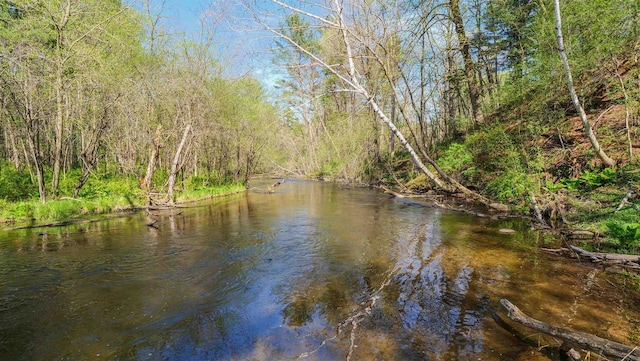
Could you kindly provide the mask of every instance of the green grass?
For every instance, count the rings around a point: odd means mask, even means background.
[[[80,193],[79,197],[74,199],[69,196],[73,191],[75,184],[72,174],[67,174],[61,181],[59,198],[49,200],[45,203],[41,203],[36,195],[21,200],[0,198],[0,224],[24,224],[63,221],[81,217],[106,214],[141,208],[145,206],[145,195],[139,187],[136,179],[130,178],[105,175],[90,179]],[[177,193],[177,202],[180,203],[208,199],[241,192],[245,190],[244,185],[236,183],[226,184],[203,184],[203,182],[185,182],[186,189]]]
[[[182,203],[207,199],[229,195],[242,192],[246,190],[246,188],[243,184],[237,183],[232,183],[232,184],[204,187],[196,189],[190,190],[185,190],[179,193],[176,200],[178,203]]]
[[[64,198],[52,200],[42,203],[36,199],[23,201],[11,202],[0,200],[0,223],[22,223],[66,220],[84,216],[110,213],[142,206],[145,203],[142,197],[131,198],[120,196],[105,196],[98,198],[90,199],[80,198],[76,199]]]

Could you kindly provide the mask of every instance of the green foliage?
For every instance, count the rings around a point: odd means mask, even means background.
[[[528,56],[532,50],[532,24],[535,18],[535,15],[539,13],[539,2],[532,0],[494,0],[487,3],[485,11],[485,20],[487,23],[487,31],[498,35],[494,41],[495,51],[500,52],[507,66],[511,69],[513,74],[516,79],[522,76],[523,68]]]
[[[79,195],[80,197],[88,199],[95,199],[113,197],[120,197],[141,198],[141,192],[139,188],[138,183],[135,178],[118,176],[105,175],[102,177],[89,179],[86,184],[82,189]]]
[[[4,199],[10,201],[17,201],[27,199],[36,195],[38,191],[36,186],[32,182],[29,174],[26,169],[17,169],[12,165],[6,162],[0,162],[0,199]]]
[[[525,198],[536,186],[535,178],[521,170],[508,170],[505,172],[501,172],[486,185],[486,193],[498,201],[517,202],[523,201]]]
[[[633,251],[635,248],[640,246],[640,223],[629,223],[621,224],[614,222],[609,222],[605,224],[609,230],[609,235],[619,243],[622,248],[629,251]]]
[[[220,184],[213,186],[201,186],[194,189],[190,188],[180,193],[176,200],[179,202],[186,202],[206,199],[224,196],[239,193],[245,191],[247,187],[243,184],[237,183],[230,183],[228,184]]]
[[[590,108],[597,104],[598,98],[601,94],[597,94],[598,89],[617,83],[615,76],[607,72],[612,58],[633,49],[638,36],[638,2],[634,0],[571,0],[561,2],[564,39],[574,78],[586,108]],[[559,58],[555,34],[555,18],[552,4],[548,3],[536,15],[531,26],[531,39],[533,45],[527,68],[527,80],[523,85],[523,92],[528,92],[531,104],[549,108],[549,104],[570,103],[564,82],[557,82],[563,71]]]
[[[472,153],[468,148],[467,143],[451,143],[449,146],[438,159],[438,165],[446,172],[462,181],[464,181],[460,179],[462,175],[466,178],[471,178],[475,172],[474,161],[473,163],[474,157]]]
[[[562,179],[559,185],[551,186],[551,189],[565,188],[571,191],[590,191],[603,186],[615,183],[617,179],[617,172],[610,168],[606,168],[599,172],[585,171],[578,177],[571,179]]]
[[[319,178],[327,177],[328,178],[334,178],[338,173],[341,167],[341,166],[340,162],[334,159],[332,159],[327,162],[323,163],[320,170],[318,171],[317,176]]]
[[[469,167],[465,174],[470,176],[469,181],[473,182],[479,187],[484,188],[487,194],[497,200],[515,203],[523,203],[530,192],[537,189],[536,177],[532,175],[532,171],[527,165],[527,155],[522,147],[517,146],[511,137],[510,132],[505,129],[504,125],[498,123],[472,135],[467,138],[467,147],[473,155],[473,167]]]
[[[14,221],[23,222],[33,220],[43,221],[64,220],[81,216],[102,214],[133,207],[141,207],[144,203],[144,197],[134,178],[111,175],[104,175],[99,178],[91,178],[83,189],[78,199],[71,199],[66,196],[42,203],[35,199],[13,202],[0,199],[0,223]],[[179,195],[178,201],[188,201],[209,198],[241,192],[245,189],[244,185],[237,183],[212,185],[202,178],[197,178],[188,183],[189,187]],[[73,191],[72,185],[77,180],[72,176],[78,172],[71,172],[64,178],[65,186],[60,188]]]

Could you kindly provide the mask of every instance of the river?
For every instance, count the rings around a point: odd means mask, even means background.
[[[546,345],[553,342],[530,330],[517,328],[529,338],[525,343],[496,323],[487,310],[494,309],[506,319],[498,300],[507,298],[531,316],[556,325],[625,342],[631,322],[640,320],[637,283],[625,282],[592,267],[538,251],[541,237],[520,220],[493,220],[442,210],[417,201],[396,199],[374,190],[361,188],[342,189],[331,183],[288,180],[272,194],[254,191],[173,211],[157,211],[155,228],[147,226],[149,216],[142,214],[58,228],[0,231],[0,360],[478,360],[544,360],[557,358]],[[500,228],[515,228],[516,234],[499,234]]]

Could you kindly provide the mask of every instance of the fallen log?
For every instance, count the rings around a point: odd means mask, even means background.
[[[634,263],[638,266],[640,266],[640,255],[633,255],[610,253],[590,252],[583,249],[574,245],[570,246],[572,250],[580,255],[584,256],[591,259],[593,261],[600,262],[607,261],[611,261],[619,263]]]
[[[268,187],[268,192],[270,193],[274,193],[276,188],[282,184],[284,183],[285,179],[283,178],[284,179],[275,182],[275,183]]]
[[[507,309],[509,318],[523,325],[556,338],[569,343],[574,344],[584,349],[606,357],[613,360],[640,361],[640,350],[639,346],[633,347],[586,333],[569,330],[547,324],[526,315],[518,308],[506,299],[501,299],[501,304]]]
[[[405,198],[405,195],[399,193],[391,190],[383,185],[377,186],[385,192],[385,193],[390,194],[395,197],[398,198]]]

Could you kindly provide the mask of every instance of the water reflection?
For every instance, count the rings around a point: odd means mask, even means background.
[[[56,229],[0,233],[0,357],[13,360],[66,359],[155,360],[346,360],[511,359],[539,353],[496,325],[486,312],[487,303],[506,296],[536,317],[594,333],[621,330],[628,317],[640,318],[632,304],[638,299],[630,289],[616,311],[606,312],[609,282],[588,268],[551,260],[529,248],[536,241],[521,224],[490,221],[442,211],[414,202],[397,200],[367,189],[341,190],[330,184],[288,181],[274,194],[250,193],[192,208],[152,213],[156,228],[147,227],[147,214]],[[499,235],[498,228],[519,227],[518,235]]]

